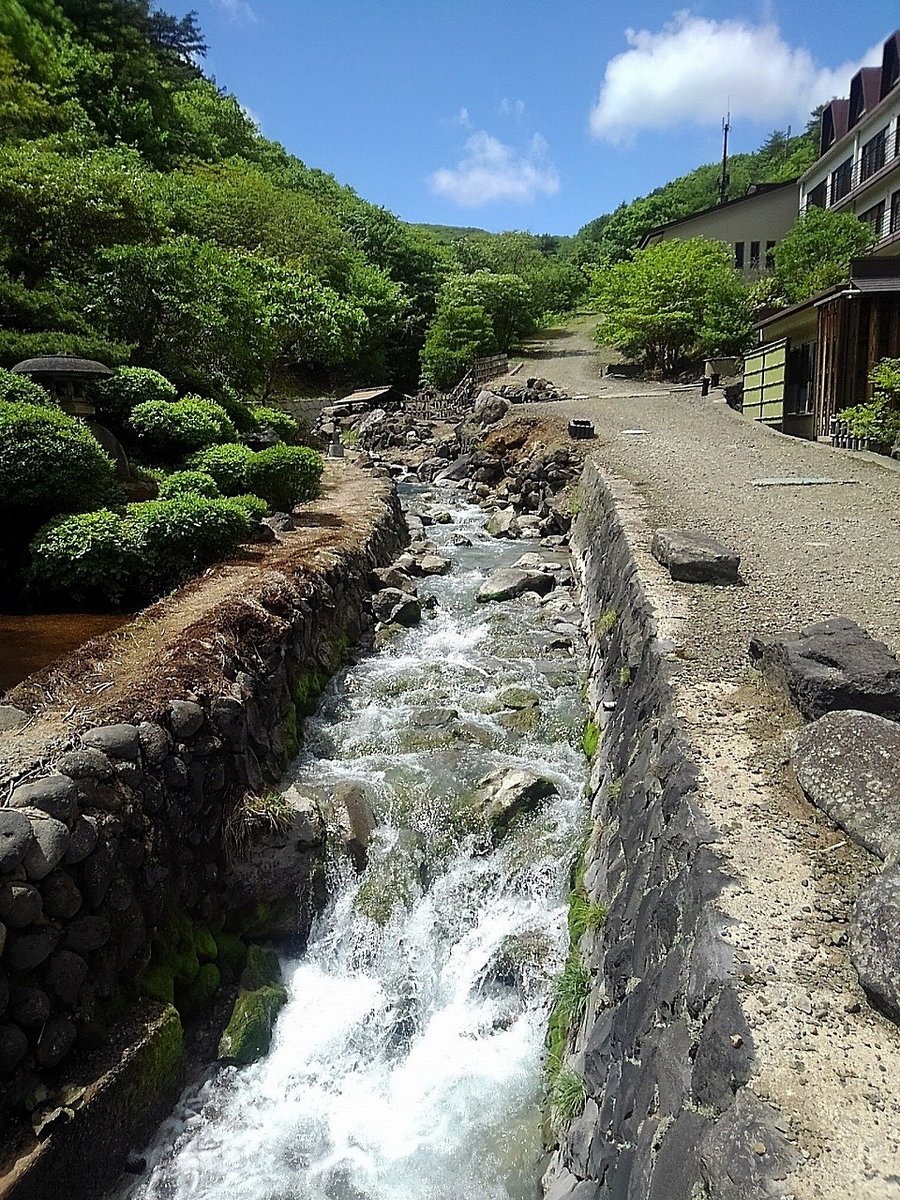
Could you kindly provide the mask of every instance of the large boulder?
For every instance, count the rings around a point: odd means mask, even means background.
[[[16,868],[23,860],[32,841],[33,836],[31,824],[24,814],[13,809],[0,809],[0,873],[6,873]]]
[[[493,842],[497,844],[506,834],[513,823],[519,816],[537,811],[546,800],[557,793],[558,789],[552,781],[527,770],[518,768],[500,768],[480,779],[474,799],[474,806],[487,825]]]
[[[546,572],[533,569],[499,568],[493,572],[477,591],[476,598],[478,602],[502,601],[517,597],[527,592],[533,592],[543,596],[550,592],[554,586],[554,577]]]
[[[487,390],[483,390],[476,399],[473,410],[473,415],[477,423],[483,427],[487,427],[500,421],[510,411],[510,403],[505,398]]]
[[[409,627],[416,625],[421,620],[421,604],[416,596],[392,587],[388,587],[374,594],[371,601],[373,612],[377,620],[383,624],[397,624]]]
[[[851,918],[849,930],[849,944],[850,956],[862,986],[875,1006],[896,1021],[900,1021],[900,864],[894,864],[870,880],[858,896]]]
[[[364,787],[358,783],[344,780],[336,785],[332,793],[332,802],[342,841],[358,871],[362,871],[366,867],[368,846],[377,824],[373,808]]]
[[[511,507],[494,513],[487,521],[485,527],[486,532],[495,538],[517,538],[521,530],[515,509]]]
[[[784,688],[795,705],[807,719],[815,719],[836,709],[853,709],[871,712],[900,721],[900,663],[883,643],[876,640],[849,618],[837,617],[813,625],[793,636],[785,635],[774,638],[753,637],[749,647],[750,658],[764,674]]]
[[[740,560],[739,556],[711,537],[689,531],[671,528],[659,528],[654,533],[651,546],[652,555],[667,568],[672,579],[677,581],[722,584],[731,584],[740,582],[738,571]]]
[[[75,814],[77,803],[77,790],[71,778],[61,773],[15,787],[8,802],[12,808],[36,808],[63,823],[69,822]]]
[[[792,763],[798,782],[809,800],[828,815],[864,847],[882,859],[894,858],[900,851],[900,724],[868,712],[853,710],[841,710],[827,713],[801,730],[792,749]]]

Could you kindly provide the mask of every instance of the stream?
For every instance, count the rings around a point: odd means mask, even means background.
[[[419,624],[339,673],[306,725],[304,746],[282,786],[323,797],[340,780],[364,785],[380,821],[363,875],[357,877],[343,853],[330,863],[330,904],[317,921],[304,955],[282,960],[289,1001],[280,1014],[269,1056],[249,1067],[215,1069],[189,1087],[145,1154],[148,1170],[120,1196],[133,1200],[478,1200],[532,1200],[540,1194],[544,1040],[554,981],[565,954],[568,871],[585,826],[581,640],[562,615],[532,595],[500,604],[476,604],[475,592],[490,571],[538,548],[534,542],[500,542],[483,533],[485,513],[451,492],[414,488],[403,494],[410,511],[451,514],[451,521],[425,530],[453,564],[450,574],[420,581],[419,594],[437,601]],[[553,781],[559,791],[534,816],[517,822],[493,851],[472,822],[471,796],[480,777],[499,767],[525,767]],[[454,545],[454,534],[470,538],[472,546]]]

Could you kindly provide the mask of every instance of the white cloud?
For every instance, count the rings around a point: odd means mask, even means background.
[[[216,0],[219,6],[234,20],[242,19],[254,23],[258,22],[258,17],[256,12],[252,5],[246,0]]]
[[[472,128],[472,123],[467,107],[461,107],[453,120],[453,124],[463,128]]]
[[[595,136],[616,144],[644,129],[667,129],[687,121],[699,124],[718,122],[729,104],[733,117],[757,121],[803,120],[818,103],[847,93],[850,77],[860,66],[879,62],[880,47],[874,47],[858,62],[845,64],[833,70],[819,66],[805,48],[787,45],[776,23],[754,24],[741,20],[713,21],[680,11],[660,32],[628,29],[625,36],[631,48],[608,61],[599,96],[590,114],[590,128]]]
[[[477,131],[466,141],[464,155],[455,168],[441,168],[430,175],[429,182],[433,191],[463,207],[476,207],[496,201],[531,202],[539,195],[556,195],[560,186],[558,173],[548,158],[548,146],[540,134],[535,134],[521,153],[484,131]]]
[[[525,111],[525,101],[518,99],[512,101],[504,97],[499,106],[499,111],[502,116],[507,117],[513,117],[520,120]]]

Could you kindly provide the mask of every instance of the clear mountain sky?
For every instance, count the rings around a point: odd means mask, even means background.
[[[721,118],[730,102],[734,151],[753,150],[775,127],[801,129],[815,103],[846,93],[850,75],[900,23],[896,0],[763,0],[759,3],[729,4],[706,0],[687,10],[654,0],[309,0],[192,0],[211,47],[206,69],[244,104],[268,136],[406,220],[563,233],[721,154]],[[185,6],[170,0],[162,6],[178,12]]]

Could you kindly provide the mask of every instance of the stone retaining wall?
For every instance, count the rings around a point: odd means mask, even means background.
[[[0,1177],[0,1197],[49,1196],[51,1179],[65,1179],[68,1195],[98,1195],[105,1178],[116,1172],[141,1119],[158,1107],[160,1086],[169,1094],[179,1072],[173,1070],[169,1021],[165,1044],[148,1056],[161,1069],[145,1081],[143,1102],[127,1101],[114,1142],[120,1153],[94,1160],[80,1125],[91,1125],[80,1107],[91,1087],[145,1035],[144,1010],[156,1000],[192,1015],[212,1004],[218,984],[231,982],[226,957],[236,942],[277,932],[305,936],[312,912],[321,904],[323,833],[301,820],[274,832],[265,810],[247,811],[246,796],[263,797],[298,750],[301,722],[330,675],[372,619],[365,612],[373,568],[393,561],[407,536],[397,497],[388,484],[372,485],[384,495],[368,537],[311,562],[298,561],[295,574],[261,572],[259,586],[213,632],[220,668],[212,675],[200,670],[191,693],[159,699],[136,695],[100,724],[24,763],[24,777],[8,780],[0,820],[0,1108],[5,1127],[22,1131]],[[29,1124],[44,1111],[67,1128],[36,1145]],[[254,841],[265,844],[267,861],[253,870]],[[272,870],[274,839],[280,870]]]
[[[593,724],[585,746],[598,745],[590,781],[591,830],[584,856],[583,886],[589,902],[607,908],[605,924],[587,931],[573,950],[588,969],[590,983],[576,1027],[569,1030],[564,1069],[584,1080],[584,1099],[566,1113],[544,1182],[545,1195],[553,1200],[721,1200],[749,1200],[781,1194],[775,1183],[791,1163],[791,1151],[776,1127],[780,1117],[747,1086],[754,1067],[754,1045],[734,986],[735,968],[716,899],[726,881],[715,852],[716,833],[706,816],[703,790],[672,712],[673,654],[650,594],[655,586],[647,561],[650,536],[642,520],[628,510],[634,499],[627,485],[609,484],[589,462],[579,487],[580,511],[573,529],[573,553],[580,575],[590,658],[589,701]]]

